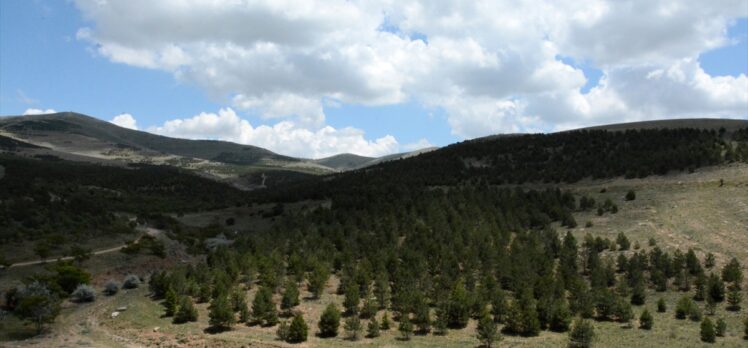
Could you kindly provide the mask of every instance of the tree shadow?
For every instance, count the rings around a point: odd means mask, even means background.
[[[211,326],[203,330],[204,333],[209,334],[216,334],[228,331],[232,330],[231,329],[230,327],[220,326]]]

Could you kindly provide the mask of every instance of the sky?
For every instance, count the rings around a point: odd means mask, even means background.
[[[126,127],[174,137],[224,140],[263,147],[287,155],[314,159],[341,153],[377,156],[435,146],[498,133],[550,132],[600,124],[658,119],[703,117],[748,119],[748,0],[625,1],[621,0],[537,1],[413,1],[167,0],[1,0],[0,5],[0,116],[75,111]]]

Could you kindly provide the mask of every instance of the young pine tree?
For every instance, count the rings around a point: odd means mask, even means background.
[[[586,348],[591,347],[595,336],[594,328],[591,322],[587,320],[583,319],[577,319],[574,324],[569,334],[569,348]]]
[[[707,317],[705,317],[702,322],[700,327],[700,331],[701,341],[709,343],[715,342],[716,332],[713,324],[711,320]]]
[[[383,315],[382,321],[380,325],[380,329],[386,331],[390,329],[391,325],[391,324],[388,312],[385,311]]]
[[[727,325],[723,318],[719,318],[716,322],[715,328],[715,332],[716,336],[720,337],[724,337],[726,332],[727,326]]]
[[[639,321],[639,325],[640,329],[649,330],[653,327],[653,323],[654,319],[646,307],[640,316]]]
[[[229,328],[234,324],[235,320],[234,313],[231,308],[225,296],[219,296],[211,301],[209,309],[209,324],[213,327],[219,329],[225,329]]]
[[[734,284],[731,284],[727,295],[727,300],[728,304],[727,309],[731,311],[739,311],[741,308],[742,295],[739,287]]]
[[[281,302],[281,308],[285,311],[290,311],[294,307],[300,304],[299,295],[299,290],[298,285],[295,280],[289,279],[286,283],[283,294]]]
[[[174,317],[173,322],[176,323],[195,322],[198,318],[198,314],[197,310],[194,305],[192,299],[188,296],[182,296],[179,302],[179,307]]]
[[[336,305],[331,303],[327,306],[320,319],[318,323],[319,333],[321,337],[333,337],[337,336],[340,324],[340,320],[341,314]]]
[[[491,348],[493,343],[501,340],[501,336],[498,330],[496,322],[493,319],[487,309],[484,309],[482,313],[478,322],[477,329],[477,336],[481,343],[487,348]]]
[[[380,325],[377,320],[376,317],[372,317],[369,321],[367,325],[367,337],[371,338],[375,338],[379,336],[380,336]]]
[[[289,322],[286,320],[282,320],[284,321],[281,321],[276,330],[276,335],[278,339],[282,341],[286,341],[288,340],[290,327]]]
[[[657,310],[658,312],[663,313],[667,311],[667,307],[666,303],[663,298],[660,298],[657,303]]]
[[[362,326],[360,319],[356,314],[347,318],[345,322],[344,328],[346,331],[348,338],[353,341],[357,341],[361,336]]]
[[[298,343],[303,342],[307,340],[308,332],[308,327],[301,313],[296,313],[294,317],[291,322],[288,332],[288,336],[286,341],[290,343]]]
[[[179,298],[175,291],[172,287],[168,287],[164,296],[164,300],[163,305],[165,309],[165,316],[169,317],[174,316],[178,308],[179,304]]]
[[[413,326],[408,316],[409,315],[403,315],[402,317],[401,315],[400,323],[398,327],[398,330],[401,334],[401,339],[407,341],[409,341],[413,332]]]

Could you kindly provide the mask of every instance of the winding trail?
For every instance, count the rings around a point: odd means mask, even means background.
[[[41,264],[48,262],[52,262],[73,260],[75,258],[72,256],[66,256],[61,258],[51,259],[41,259],[30,261],[20,262],[12,264],[7,268],[20,267]],[[110,253],[118,251],[122,249],[129,244],[123,244],[118,246],[110,248],[93,251],[91,254],[92,256]],[[151,228],[142,228],[141,230],[145,232],[149,236],[155,237],[159,232],[158,230]],[[134,245],[135,244],[139,243],[143,236],[142,235],[134,241]]]

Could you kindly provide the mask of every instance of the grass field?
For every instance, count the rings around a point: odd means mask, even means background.
[[[586,233],[613,239],[623,231],[633,243],[638,242],[643,250],[649,250],[648,240],[653,237],[661,248],[668,250],[693,248],[701,258],[709,251],[716,255],[718,269],[733,256],[741,261],[744,274],[748,272],[748,165],[737,164],[719,168],[706,168],[691,174],[686,173],[645,179],[592,181],[566,186],[577,193],[591,195],[599,202],[609,198],[619,206],[619,213],[598,216],[593,212],[585,212],[574,215],[580,226],[572,230],[580,242]],[[448,332],[447,336],[414,335],[410,341],[401,341],[395,327],[375,339],[364,338],[355,342],[344,339],[342,324],[339,337],[326,339],[316,337],[318,319],[324,307],[331,302],[342,304],[342,297],[333,294],[337,281],[333,276],[320,300],[302,300],[299,310],[303,312],[310,329],[309,341],[295,346],[275,340],[276,327],[268,328],[238,324],[230,331],[214,334],[203,332],[208,326],[207,304],[199,304],[199,322],[174,326],[169,318],[162,318],[163,307],[149,299],[145,288],[123,292],[113,297],[99,297],[95,303],[84,305],[66,304],[62,314],[50,331],[42,336],[19,341],[7,341],[30,336],[29,328],[13,319],[5,319],[0,330],[0,346],[72,347],[77,346],[135,347],[140,346],[185,347],[307,347],[324,346],[409,347],[475,347],[479,345],[472,319],[467,329]],[[743,294],[743,310],[737,313],[725,311],[722,303],[713,319],[724,318],[728,326],[726,337],[718,337],[715,344],[707,345],[699,341],[699,322],[674,319],[675,304],[682,293],[677,292],[657,293],[648,289],[646,306],[654,316],[654,327],[651,331],[639,330],[636,318],[631,329],[614,322],[594,322],[597,347],[747,347],[748,342],[742,338],[742,319],[748,315],[748,283]],[[137,264],[140,272],[157,265],[151,256],[138,256],[137,261],[118,254],[88,261],[87,267],[97,275],[98,283]],[[185,215],[179,219],[186,224],[202,225],[223,221],[230,216],[241,216],[254,213],[253,217],[238,218],[236,224],[239,229],[259,227],[256,213],[267,208],[258,206],[249,211],[232,209],[197,215]],[[567,335],[543,331],[539,337],[527,338],[505,336],[497,346],[516,347],[559,347],[567,345]],[[2,287],[21,277],[12,269],[0,274]],[[668,304],[667,313],[657,313],[655,303],[662,296]],[[637,197],[634,201],[624,201],[627,190],[635,190]],[[111,318],[111,312],[121,306],[128,306],[117,318]],[[634,314],[637,319],[645,306],[634,306]],[[256,287],[247,292],[247,302],[251,303]],[[592,221],[592,227],[584,227],[587,221]],[[108,268],[121,267],[115,272]]]

